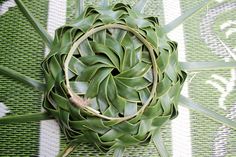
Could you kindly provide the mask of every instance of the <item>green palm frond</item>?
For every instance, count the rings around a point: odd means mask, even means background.
[[[29,11],[21,0],[15,0],[15,2],[18,6],[18,7],[20,10],[28,20],[36,31],[37,31],[43,40],[49,48],[51,48],[52,40],[53,40],[52,38],[43,27],[34,17]]]
[[[83,1],[78,1],[77,5],[78,13],[75,18],[71,23],[57,29],[53,40],[33,17],[20,0],[16,0],[16,2],[22,12],[29,20],[36,30],[41,36],[50,49],[50,52],[41,64],[45,78],[45,84],[37,81],[4,67],[0,66],[0,73],[7,75],[36,88],[44,91],[43,107],[48,113],[38,113],[19,116],[17,121],[17,116],[12,116],[0,118],[0,123],[4,123],[31,121],[55,118],[69,141],[69,145],[58,156],[67,156],[81,143],[92,143],[99,149],[106,152],[114,149],[114,156],[122,156],[125,148],[131,145],[147,144],[153,142],[159,151],[161,156],[168,156],[161,137],[160,128],[168,121],[173,119],[178,116],[178,103],[180,102],[191,108],[233,128],[235,128],[236,123],[201,106],[192,102],[185,97],[179,96],[187,75],[185,71],[203,70],[219,68],[236,68],[235,62],[204,62],[204,64],[194,63],[180,63],[178,60],[177,43],[169,39],[166,34],[181,23],[187,18],[206,4],[208,1],[203,2],[169,24],[165,26],[160,25],[157,17],[149,17],[141,14],[147,0],[141,0],[133,7],[122,3],[118,3],[110,6],[107,0],[102,1],[100,7],[90,6],[83,8]]]

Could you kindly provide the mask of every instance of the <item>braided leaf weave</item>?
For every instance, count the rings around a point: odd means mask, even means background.
[[[134,10],[128,5],[119,3],[112,6],[102,7],[96,7],[91,6],[87,7],[81,15],[70,24],[64,26],[57,29],[50,53],[42,64],[45,75],[46,83],[46,87],[43,107],[57,119],[62,129],[69,141],[76,144],[83,143],[91,143],[98,147],[101,151],[107,151],[113,148],[126,147],[130,145],[144,144],[149,143],[152,138],[154,133],[167,121],[176,117],[178,113],[178,100],[182,86],[186,77],[186,73],[180,69],[178,61],[177,44],[166,37],[160,28],[157,17],[147,17]]]

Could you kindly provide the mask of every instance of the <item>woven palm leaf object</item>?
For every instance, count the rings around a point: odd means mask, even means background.
[[[48,119],[56,119],[68,140],[68,146],[58,156],[68,156],[80,143],[91,143],[104,152],[114,150],[114,156],[122,156],[125,148],[131,145],[147,144],[152,141],[157,148],[161,156],[169,156],[162,141],[160,133],[160,128],[168,121],[175,118],[178,114],[178,103],[203,114],[234,129],[236,128],[235,122],[204,107],[193,102],[180,94],[184,82],[187,76],[186,71],[232,68],[236,68],[236,62],[178,62],[177,43],[169,39],[166,34],[175,28],[187,18],[204,6],[209,0],[204,1],[172,22],[164,26],[160,25],[157,17],[150,17],[146,16],[141,13],[146,0],[140,0],[132,7],[128,5],[121,3],[109,6],[107,1],[103,1],[102,6],[97,7],[93,6],[89,6],[82,12],[74,21],[57,29],[55,33],[54,39],[52,39],[32,15],[20,0],[15,0],[19,8],[42,38],[50,49],[50,52],[42,63],[42,67],[45,78],[45,83],[42,83],[3,66],[0,66],[0,73],[11,77],[44,92],[43,108],[47,111],[45,112],[16,116],[7,116],[0,119],[1,124],[20,122],[36,121]],[[77,1],[81,3],[84,1]]]
[[[96,8],[92,6],[86,8],[82,15],[76,19],[73,23],[62,27],[57,30],[50,54],[44,61],[42,65],[46,78],[47,88],[43,105],[46,110],[54,115],[59,122],[61,127],[67,138],[76,142],[89,142],[96,145],[99,149],[107,151],[111,148],[124,147],[136,144],[147,143],[152,139],[152,135],[167,121],[176,117],[178,113],[177,106],[180,92],[184,81],[186,77],[186,73],[182,71],[178,63],[177,44],[167,38],[159,28],[158,17],[146,17],[125,4],[119,3],[112,6],[108,6],[104,8]]]

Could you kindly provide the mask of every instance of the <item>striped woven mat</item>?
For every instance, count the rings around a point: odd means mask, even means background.
[[[215,0],[206,7],[193,16],[169,34],[170,38],[178,42],[179,54],[179,60],[184,61],[195,61],[236,60],[236,0]],[[178,117],[162,129],[162,134],[167,148],[172,156],[177,157],[236,157],[236,131],[228,128],[197,113],[190,111],[185,108],[179,108],[180,112]],[[43,80],[43,74],[39,65],[48,51],[40,38],[23,15],[21,14],[13,0],[0,0],[0,64],[27,75],[38,80]],[[0,125],[0,156],[29,156],[52,157],[56,156],[66,145],[66,140],[55,121],[50,120],[40,122],[4,125]],[[230,70],[221,70],[207,71],[199,73],[191,73],[183,90],[183,94],[215,111],[232,119],[236,120],[236,69]],[[0,117],[15,114],[35,113],[41,110],[42,94],[4,76],[0,75]],[[22,0],[33,14],[43,25],[52,36],[58,27],[68,22],[74,17],[76,0]],[[198,4],[202,0],[148,0],[144,10],[145,14],[159,16],[161,24],[168,23],[180,15],[188,9]],[[158,152],[154,146],[151,144],[147,146],[129,147],[123,156],[132,157],[150,157],[158,156]],[[112,154],[103,154],[91,145],[84,144],[79,146],[71,156],[112,156]],[[132,5],[138,0],[110,0],[110,3],[122,2]],[[87,0],[84,5],[94,4],[98,4],[99,0]]]

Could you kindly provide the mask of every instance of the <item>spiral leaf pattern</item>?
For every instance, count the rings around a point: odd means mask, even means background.
[[[131,145],[148,143],[152,138],[153,133],[163,125],[167,121],[177,116],[178,112],[177,107],[180,92],[186,76],[185,72],[181,70],[178,61],[177,44],[166,37],[160,28],[157,17],[147,17],[135,11],[128,5],[119,3],[112,6],[108,6],[104,8],[90,6],[86,8],[82,15],[70,24],[60,27],[56,32],[50,53],[42,64],[47,84],[43,106],[49,112],[57,119],[62,130],[70,141],[74,143],[92,143],[103,151],[107,151],[111,148],[124,147]]]

